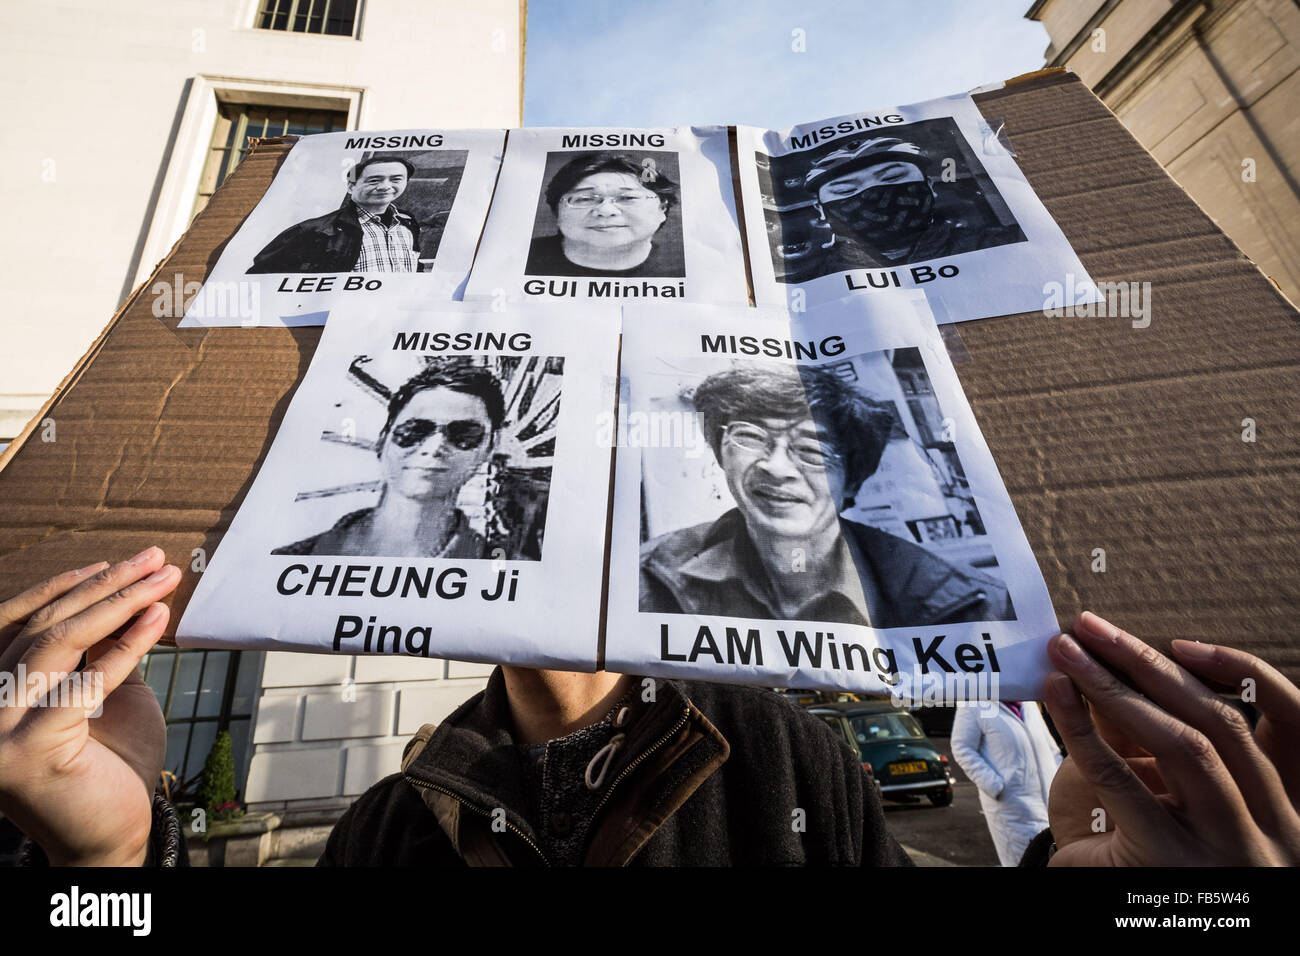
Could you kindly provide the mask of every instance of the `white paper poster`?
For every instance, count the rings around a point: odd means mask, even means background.
[[[190,301],[181,326],[320,326],[336,304],[371,299],[415,305],[460,297],[485,220],[502,153],[504,129],[326,133],[304,136],[294,145],[260,202],[229,242],[202,287]]]
[[[921,293],[850,299],[778,321],[751,309],[626,307],[605,661],[609,670],[767,685],[885,692],[932,703],[959,698],[1037,698],[1048,669],[1045,645],[1058,626],[1044,581]]]
[[[632,300],[696,301],[747,304],[748,298],[725,126],[602,130],[547,128],[510,130],[497,191],[466,292],[467,296],[545,301],[589,299],[622,303]]]
[[[866,296],[899,289],[923,289],[939,324],[1097,301],[1096,290],[1072,248],[968,93],[917,104],[827,119],[778,132],[740,126],[737,136],[741,186],[756,302],[799,310],[850,295]]]
[[[463,306],[400,312],[373,305],[337,307],[255,481],[207,568],[177,630],[179,646],[246,647],[348,654],[398,654],[593,670],[596,660],[612,449],[594,425],[614,412],[618,310],[565,305],[477,312]]]

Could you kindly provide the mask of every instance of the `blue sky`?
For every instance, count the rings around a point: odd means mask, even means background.
[[[919,101],[966,90],[1042,67],[1048,36],[1040,24],[1023,19],[1031,0],[797,0],[529,0],[524,122],[529,126],[622,126],[639,127],[733,123],[779,128],[832,116]],[[795,52],[796,30],[803,30],[804,52]]]

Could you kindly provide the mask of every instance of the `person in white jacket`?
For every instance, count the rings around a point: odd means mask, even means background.
[[[1048,827],[1048,800],[1051,782],[1063,758],[1036,704],[1031,701],[1002,701],[958,705],[950,737],[954,760],[979,789],[981,805],[1002,866],[1016,866],[1032,838]]]

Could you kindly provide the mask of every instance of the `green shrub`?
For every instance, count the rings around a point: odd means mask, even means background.
[[[199,804],[205,807],[209,822],[225,821],[241,815],[236,799],[232,743],[228,731],[222,731],[217,736],[208,755],[197,795]]]

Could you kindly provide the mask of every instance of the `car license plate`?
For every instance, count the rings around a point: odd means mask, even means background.
[[[904,775],[918,773],[924,773],[927,769],[927,764],[922,761],[914,761],[912,762],[903,762],[892,764],[889,768],[891,775]]]

